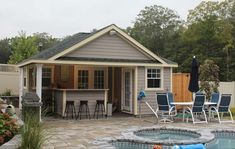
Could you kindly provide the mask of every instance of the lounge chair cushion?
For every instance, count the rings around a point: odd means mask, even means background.
[[[202,144],[194,144],[192,145],[183,145],[179,146],[179,149],[206,149],[204,145]]]

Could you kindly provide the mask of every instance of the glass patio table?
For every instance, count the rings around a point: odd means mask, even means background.
[[[189,106],[193,106],[193,103],[195,102],[171,102],[170,104],[177,106],[182,106],[183,108],[183,120],[182,120],[184,123],[185,116],[185,112],[187,107]],[[212,102],[205,102],[204,105],[207,106],[215,105],[218,103]]]

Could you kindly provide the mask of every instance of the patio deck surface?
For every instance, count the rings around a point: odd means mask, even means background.
[[[223,128],[226,129],[230,129],[230,130],[235,128],[235,124],[233,123],[222,124],[222,125],[217,122],[210,123],[206,124],[197,124],[195,125],[191,123],[182,123],[181,121],[173,123],[164,124],[160,123],[161,124],[156,124],[147,121],[155,121],[155,117],[144,117],[141,122],[138,118],[132,117],[128,117],[114,117],[105,119],[77,120],[70,120],[51,118],[47,118],[43,120],[45,124],[48,128],[49,136],[48,140],[43,148],[46,149],[93,149],[104,148],[104,145],[102,148],[102,144],[97,144],[97,140],[105,138],[112,138],[114,139],[120,137],[125,130],[132,129],[147,127],[158,126],[167,126],[171,127],[171,126],[179,128],[198,129],[219,129]],[[144,122],[143,120],[148,120]]]

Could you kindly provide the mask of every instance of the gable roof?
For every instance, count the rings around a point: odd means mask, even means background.
[[[72,36],[66,38],[54,46],[43,51],[18,64],[19,67],[41,60],[50,61],[51,64],[52,62],[57,60],[61,60],[60,56],[61,57],[87,44],[95,39],[96,39],[112,30],[116,31],[116,32],[126,40],[137,47],[137,48],[141,50],[149,56],[153,57],[156,61],[160,62],[161,64],[168,65],[171,67],[177,67],[177,63],[175,63],[171,61],[164,58],[162,58],[158,56],[154,53],[146,48],[138,42],[123,31],[115,25],[113,24],[108,26],[94,32],[90,33],[79,33]]]

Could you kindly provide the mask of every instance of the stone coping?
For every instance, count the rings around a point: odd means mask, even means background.
[[[202,129],[204,128],[198,129],[190,129],[174,127],[170,127],[162,126],[158,127],[154,126],[155,127],[151,127],[135,128],[129,129],[125,131],[120,135],[122,136],[116,136],[98,139],[96,141],[92,142],[100,147],[111,148],[115,148],[112,144],[112,143],[117,142],[122,142],[137,143],[144,144],[153,145],[157,144],[167,146],[180,145],[199,144],[207,144],[215,139],[215,133],[233,133],[232,136],[235,136],[235,130],[229,129]],[[195,134],[199,135],[199,138],[194,139],[190,140],[172,140],[168,141],[164,140],[153,140],[141,137],[135,135],[135,133],[140,131],[144,131],[145,130],[171,130],[191,132]]]
[[[125,132],[122,134],[126,140],[133,142],[141,143],[146,144],[157,144],[169,146],[176,145],[182,145],[195,144],[202,143],[204,144],[209,142],[213,140],[214,139],[214,135],[212,134],[210,130],[202,129],[185,129],[174,127],[168,127],[162,126],[164,127],[150,127],[134,130],[127,132]],[[155,131],[160,130],[158,131],[166,130],[180,132],[192,133],[193,135],[197,135],[198,137],[198,138],[187,140],[167,140],[169,141],[163,140],[157,140],[146,138],[141,137],[136,135],[137,132],[144,131],[148,131],[146,130],[151,130]]]

